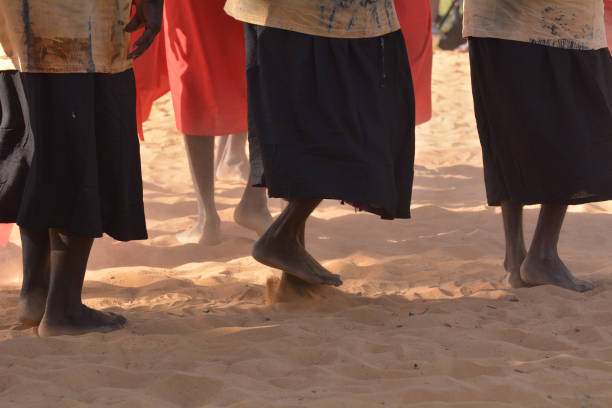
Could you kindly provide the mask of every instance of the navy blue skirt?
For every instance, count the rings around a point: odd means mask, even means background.
[[[105,233],[118,240],[126,241],[147,238],[144,210],[139,145],[136,121],[135,81],[132,69],[119,74],[46,74],[5,72],[0,74],[0,106],[2,127],[0,131],[0,222],[16,222],[21,226],[32,228],[57,228],[77,236],[96,238]]]
[[[249,110],[249,131],[253,185],[267,187],[272,198],[314,198],[342,200],[387,219],[409,218],[414,168],[414,136],[415,132],[414,93],[408,57],[401,31],[375,38],[355,39],[339,39],[313,36],[274,28],[246,25],[247,67]]]
[[[514,41],[488,38],[470,38],[470,53],[475,111],[482,149],[488,205],[498,206],[504,201],[526,204],[580,204],[612,199],[612,58],[608,49],[588,51],[562,49]]]

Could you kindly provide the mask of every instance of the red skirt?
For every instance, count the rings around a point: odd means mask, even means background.
[[[431,88],[433,55],[432,32],[432,12],[430,0],[395,0],[396,9],[405,40],[411,67],[415,91],[416,111],[416,124],[421,124],[431,119],[432,115],[432,105]]]
[[[159,35],[151,49],[135,63],[135,69],[139,99],[139,118],[141,122],[148,119],[153,101],[171,90],[177,128],[182,133],[192,135],[215,136],[247,131],[247,110],[244,33],[243,24],[226,15],[223,9],[225,0],[186,0],[166,2],[165,7],[163,32]]]
[[[191,0],[182,2],[166,2],[163,34],[158,37],[151,49],[134,64],[139,98],[139,123],[148,119],[153,102],[168,91],[172,91],[177,127],[182,133],[194,135],[222,135],[246,131],[247,102],[246,98],[245,57],[243,27],[241,23],[226,15],[223,10],[224,0]],[[431,85],[433,51],[432,42],[432,14],[429,0],[396,0],[397,13],[402,26],[410,60],[415,89],[417,125],[428,121],[432,116]]]

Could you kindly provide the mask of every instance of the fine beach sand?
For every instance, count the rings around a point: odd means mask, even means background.
[[[307,407],[575,407],[612,407],[612,204],[604,203],[574,207],[566,222],[560,249],[566,261],[579,277],[596,280],[598,287],[591,293],[577,294],[553,287],[511,290],[503,282],[502,256],[504,251],[500,212],[486,207],[481,158],[471,102],[468,57],[466,53],[436,52],[434,67],[434,120],[417,129],[417,160],[413,220],[386,222],[331,201],[322,205],[308,225],[307,244],[317,258],[345,279],[344,287],[297,295],[278,288],[278,273],[254,262],[248,254],[256,236],[232,223],[232,210],[242,191],[241,182],[218,183],[218,202],[226,239],[218,246],[179,245],[173,235],[193,223],[196,206],[181,137],[175,131],[169,97],[157,103],[142,146],[145,193],[150,241],[121,244],[106,238],[94,244],[84,295],[87,305],[125,314],[130,322],[124,330],[115,333],[42,339],[15,323],[20,270],[19,235],[14,231],[8,248],[0,248],[0,407]],[[526,213],[526,228],[530,236],[538,213],[532,208]],[[279,200],[270,204],[276,215],[280,208]]]

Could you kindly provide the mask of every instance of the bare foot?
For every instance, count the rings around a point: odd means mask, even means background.
[[[216,172],[216,176],[218,180],[233,180],[246,182],[248,179],[250,167],[249,161],[244,152],[240,154],[231,154],[218,165]]]
[[[241,202],[236,208],[234,212],[234,220],[238,225],[256,232],[261,237],[268,229],[273,222],[273,218],[271,215],[267,206],[261,207],[254,207],[246,205]]]
[[[222,238],[220,226],[220,218],[215,218],[210,221],[207,217],[206,222],[199,221],[192,227],[182,232],[175,234],[178,241],[184,244],[201,244],[210,246],[217,245],[222,241]]]
[[[507,272],[506,279],[510,287],[515,288],[522,288],[531,286],[522,280],[520,270],[521,270],[521,266],[526,256],[525,254],[521,254],[513,259],[507,256],[504,261],[504,268]]]
[[[581,280],[575,277],[562,261],[559,257],[544,259],[534,259],[535,257],[528,256],[523,263],[520,270],[522,280],[526,283],[533,286],[540,285],[555,285],[570,290],[580,292],[585,292],[594,289],[595,285],[592,281],[585,280]]]
[[[104,333],[120,329],[124,327],[127,321],[123,316],[113,313],[103,312],[89,308],[82,304],[79,309],[58,318],[49,318],[46,313],[38,328],[38,332],[39,336],[44,337],[64,335],[79,335],[91,332],[100,332]]]
[[[20,295],[17,307],[17,317],[19,322],[27,326],[38,326],[44,315],[47,297],[48,289],[44,289],[34,289],[30,290],[26,293],[22,292]]]
[[[336,286],[343,285],[339,275],[335,275],[328,271],[308,253],[302,245],[295,239],[288,239],[284,236],[280,237],[272,237],[273,233],[269,232],[261,237],[255,244],[253,250],[253,257],[259,262],[267,266],[277,269],[283,270],[284,272],[310,284],[322,284]]]

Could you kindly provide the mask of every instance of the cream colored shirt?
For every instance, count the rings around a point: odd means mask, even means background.
[[[226,13],[240,21],[254,24],[282,29],[318,36],[341,38],[367,38],[381,36],[400,29],[393,0],[227,0],[225,7]]]
[[[117,73],[131,68],[132,64],[127,58],[130,45],[130,34],[123,32],[130,18],[132,0],[0,0],[0,70],[19,70],[23,72],[62,73],[84,73],[88,72]]]
[[[594,50],[606,48],[607,44],[604,17],[604,8],[602,0],[465,0],[464,23],[464,37],[471,37],[497,38],[538,44],[560,48],[584,50]]]

